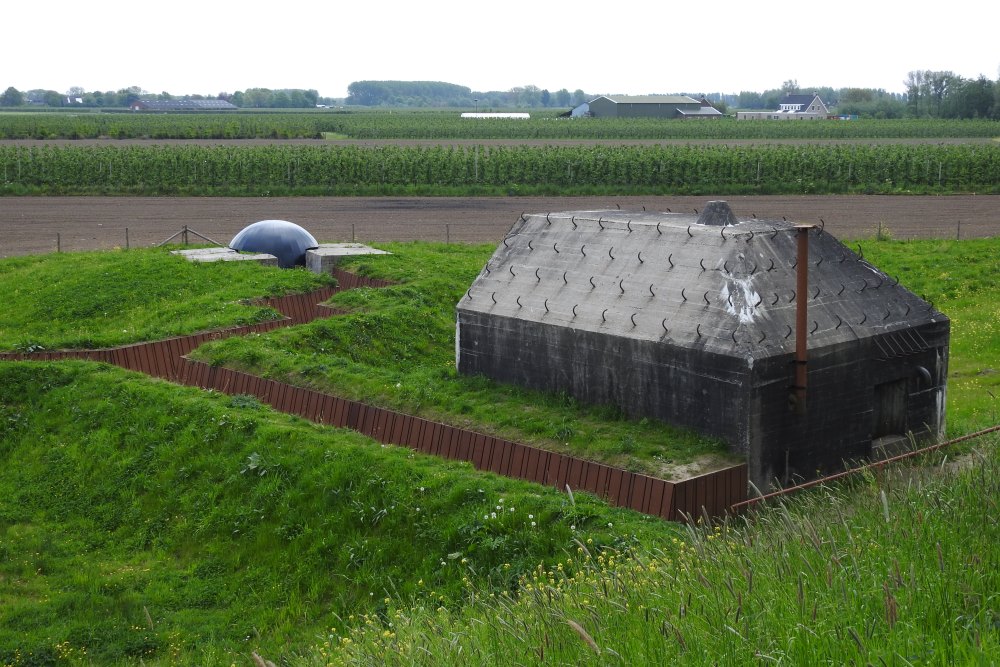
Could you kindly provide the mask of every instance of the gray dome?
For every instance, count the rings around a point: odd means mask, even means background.
[[[280,267],[287,268],[305,264],[305,254],[307,250],[317,248],[319,244],[311,234],[299,225],[284,220],[263,220],[247,226],[234,237],[228,246],[234,250],[272,254],[277,258]]]

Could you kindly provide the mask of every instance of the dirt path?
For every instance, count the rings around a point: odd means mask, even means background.
[[[0,257],[51,252],[57,249],[72,251],[125,247],[127,228],[130,246],[153,246],[186,226],[225,245],[245,225],[259,220],[277,218],[301,224],[320,241],[396,241],[419,240],[496,243],[522,213],[601,209],[689,211],[716,197],[586,197],[384,198],[317,197],[273,198],[43,197],[0,197]],[[846,196],[789,196],[725,197],[737,215],[778,218],[815,223],[824,220],[828,231],[843,239],[873,236],[880,222],[894,238],[967,238],[991,236],[1000,233],[1000,196],[957,195],[936,197]]]

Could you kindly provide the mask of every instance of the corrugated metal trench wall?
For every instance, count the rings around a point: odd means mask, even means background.
[[[332,309],[317,305],[337,291],[363,286],[380,287],[389,283],[334,270],[339,286],[311,293],[261,300],[286,315],[287,319],[109,349],[0,354],[0,360],[46,360],[81,359],[104,362],[179,383],[232,394],[250,395],[278,410],[324,424],[352,429],[383,443],[404,446],[428,454],[470,462],[475,468],[563,489],[569,488],[593,493],[612,504],[670,520],[683,520],[687,517],[720,516],[747,497],[747,464],[743,464],[677,482],[664,480],[490,436],[301,387],[187,359],[185,355],[206,341],[264,332],[336,313]]]

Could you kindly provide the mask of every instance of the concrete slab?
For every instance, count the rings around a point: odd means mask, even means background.
[[[202,248],[171,251],[171,254],[180,255],[193,262],[241,261],[253,261],[265,266],[278,266],[278,260],[275,256],[264,253],[241,253],[229,248],[216,247],[214,248]]]
[[[385,255],[390,253],[363,244],[353,243],[334,243],[332,244],[320,244],[319,248],[306,250],[306,267],[315,273],[330,273],[342,258],[361,255]]]

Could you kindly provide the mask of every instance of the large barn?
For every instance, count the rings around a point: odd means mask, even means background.
[[[521,216],[457,306],[456,359],[458,371],[543,390],[567,392],[583,402],[618,405],[630,417],[651,417],[717,437],[748,459],[750,479],[761,489],[839,469],[845,461],[876,456],[881,446],[904,444],[910,436],[937,437],[943,433],[950,320],[822,229],[778,220],[738,220],[724,202],[711,202],[700,215],[617,211],[581,211]]]
[[[697,100],[685,95],[614,96],[600,96],[588,103],[588,113],[595,117],[640,118],[697,118],[722,117],[721,113],[704,98]]]

